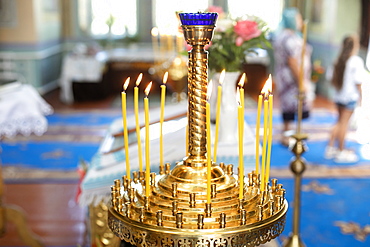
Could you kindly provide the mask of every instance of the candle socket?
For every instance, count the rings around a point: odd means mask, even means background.
[[[205,216],[207,217],[211,217],[212,215],[212,208],[211,203],[205,203],[205,209],[204,213],[205,211]]]
[[[280,209],[282,205],[281,204],[281,195],[277,194],[276,194],[274,198],[274,203],[275,201],[274,205],[275,203],[275,207],[277,210],[281,210]]]
[[[265,190],[268,191],[270,187],[269,182],[270,181],[266,181],[265,186]]]
[[[116,189],[116,191],[120,191],[120,180],[119,179],[115,179],[114,181],[114,185]]]
[[[196,198],[196,193],[190,193],[189,195],[190,199],[189,203],[191,208],[195,208],[196,207],[196,203],[195,196]]]
[[[144,207],[140,207],[140,212],[139,219],[141,223],[144,222],[145,215],[145,211]]]
[[[135,196],[135,189],[133,188],[132,187],[129,191],[129,200],[132,204],[134,202]]]
[[[145,171],[139,171],[139,180],[142,181],[140,182],[145,181]]]
[[[125,205],[125,211],[126,217],[130,218],[131,216],[131,206],[130,202],[126,202]]]
[[[243,210],[244,206],[244,199],[239,199],[238,206],[238,212],[241,212]]]
[[[220,228],[225,228],[226,226],[226,214],[222,212],[221,214],[220,212],[220,221],[219,219]]]
[[[149,206],[150,202],[149,204],[149,198],[145,196],[144,197],[144,206],[145,210],[149,210]]]
[[[276,209],[275,208],[275,203],[273,199],[269,201],[269,211],[270,215],[273,215]]]
[[[111,193],[116,191],[116,189],[114,185],[112,185],[111,188]]]
[[[164,165],[162,164],[160,164],[159,167],[159,173],[160,175],[164,175],[165,173],[164,169]]]
[[[118,200],[118,212],[121,213],[123,212],[123,200],[124,199],[120,198]]]
[[[158,210],[156,214],[157,222],[157,226],[163,226],[163,213],[160,209],[159,212]]]
[[[137,184],[139,180],[139,175],[137,171],[134,171],[133,174],[133,180],[135,184]]]
[[[211,184],[211,198],[216,198],[217,192],[216,188],[216,184]]]
[[[127,186],[128,190],[131,190],[132,188],[132,183],[131,185],[132,180],[131,179],[127,179]]]
[[[225,166],[224,162],[220,162],[220,164],[219,165],[222,170],[225,171]]]
[[[172,215],[175,216],[176,216],[176,215],[178,211],[178,202],[177,201],[173,201],[172,204]]]
[[[197,223],[198,229],[203,229],[204,227],[204,215],[202,214],[198,214],[198,219]]]
[[[153,186],[155,186],[156,180],[156,174],[154,173],[150,173],[150,184]]]
[[[248,187],[252,187],[253,185],[253,173],[248,173]]]
[[[232,174],[233,176],[233,165],[231,164],[230,163],[227,167],[227,174],[231,176]]]
[[[115,190],[113,191],[111,191],[111,203],[115,210],[116,209],[117,211],[117,205],[116,207],[117,203],[116,192]]]
[[[177,183],[173,183],[172,186],[172,197],[176,198],[177,196]]]
[[[272,179],[271,182],[271,190],[273,193],[276,192],[277,186],[277,179]]]
[[[170,172],[170,163],[166,163],[165,166],[165,174],[169,174]]]
[[[241,219],[240,223],[241,225],[245,225],[246,223],[246,210],[244,209],[243,208],[240,212],[240,219]]]
[[[262,191],[262,195],[260,199],[260,204],[263,205],[267,202],[268,198],[268,194],[267,193],[269,192],[265,191]]]
[[[263,219],[263,205],[257,205],[257,220],[260,221]]]
[[[182,212],[178,212],[176,215],[176,227],[178,228],[182,228],[183,220],[183,214]]]
[[[253,174],[253,184],[254,186],[259,188],[260,186],[260,174]]]
[[[281,195],[281,205],[283,205],[285,197],[286,191],[285,189],[281,189],[280,191]]]
[[[122,176],[122,183],[125,191],[128,191],[128,188],[127,175],[123,175],[125,176]]]
[[[277,187],[277,191],[281,191],[279,190],[283,189],[283,185],[282,184],[278,184]]]

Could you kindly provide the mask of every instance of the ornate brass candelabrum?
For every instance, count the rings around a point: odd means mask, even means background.
[[[242,174],[244,181],[241,200],[239,179],[234,173],[233,164],[211,164],[211,201],[207,204],[207,164],[206,127],[206,103],[208,54],[203,48],[211,40],[217,14],[213,13],[195,14],[180,14],[186,42],[194,48],[189,52],[188,77],[188,98],[189,102],[188,115],[189,134],[188,139],[188,155],[171,170],[170,164],[159,165],[159,174],[151,173],[150,180],[150,196],[146,197],[146,185],[144,172],[133,172],[132,180],[124,176],[122,180],[115,180],[111,190],[111,206],[108,213],[108,224],[111,230],[122,239],[137,246],[257,246],[274,238],[282,232],[285,224],[285,217],[288,206],[285,197],[285,191],[276,179],[272,179],[271,185],[267,184],[265,191],[260,191],[260,177],[254,172],[249,173],[247,177]]]

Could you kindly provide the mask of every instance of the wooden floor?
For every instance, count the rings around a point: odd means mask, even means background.
[[[15,205],[21,208],[25,213],[28,219],[28,227],[41,238],[45,246],[87,246],[88,242],[86,231],[87,229],[85,220],[87,213],[86,209],[78,206],[75,201],[75,197],[77,189],[77,181],[71,182],[57,184],[48,183],[40,184],[29,184],[25,183],[19,184],[5,184],[5,188],[3,202],[9,205]],[[106,99],[95,102],[77,103],[70,105],[66,105],[60,102],[59,97],[59,91],[56,90],[45,95],[44,98],[54,107],[55,111],[66,110],[101,109],[106,109],[112,107],[112,102],[116,96],[113,96]],[[8,223],[5,236],[0,237],[0,246],[25,246],[18,236],[14,225]],[[321,97],[317,97],[315,101],[314,107],[320,107],[334,109],[334,104]]]

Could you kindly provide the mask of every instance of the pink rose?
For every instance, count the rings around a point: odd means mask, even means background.
[[[238,36],[238,38],[236,40],[236,45],[239,46],[242,44],[241,40],[242,38],[242,41],[247,41],[253,38],[257,37],[261,34],[261,30],[259,29],[258,28],[258,24],[254,21],[246,20],[242,20],[244,21],[238,21],[234,27],[234,31]]]

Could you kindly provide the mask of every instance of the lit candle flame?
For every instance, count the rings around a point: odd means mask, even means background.
[[[151,90],[152,82],[150,82],[146,88],[144,92],[145,92],[146,97],[148,97],[150,90]]]
[[[222,85],[223,81],[224,83],[225,73],[225,69],[223,69],[220,75],[219,80],[219,84]]]
[[[144,74],[140,73],[136,81],[136,86],[138,87],[142,79],[143,75]]]
[[[207,91],[207,102],[210,98],[212,93],[213,82],[211,79],[208,84]]]
[[[151,35],[154,36],[158,36],[159,35],[159,31],[157,27],[153,27],[151,30]]]
[[[262,94],[266,97],[270,94],[272,93],[272,83],[271,74],[270,74],[261,92],[261,94]]]
[[[241,78],[238,84],[239,87],[242,88],[244,87],[245,79],[246,79],[246,75],[247,74],[243,73]]]
[[[168,79],[168,72],[165,72],[164,76],[163,77],[163,84],[167,84],[166,83]]]
[[[123,86],[123,89],[125,92],[128,87],[130,81],[130,77],[128,77],[125,82]]]

